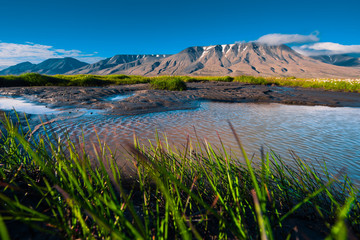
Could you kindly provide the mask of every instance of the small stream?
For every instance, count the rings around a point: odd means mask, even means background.
[[[27,100],[28,99],[17,97],[19,98],[15,98],[3,96],[0,95],[0,109],[9,111],[10,110],[15,110],[20,113],[35,114],[56,114],[61,112],[58,110],[49,108],[45,105],[35,104]]]

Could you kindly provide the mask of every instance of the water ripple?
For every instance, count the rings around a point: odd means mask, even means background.
[[[184,144],[189,134],[193,143],[197,140],[193,129],[195,128],[201,140],[205,139],[211,143],[218,146],[220,142],[218,136],[219,135],[226,146],[240,156],[238,148],[233,135],[228,126],[227,120],[231,121],[249,154],[255,153],[258,157],[260,147],[265,146],[266,150],[273,150],[286,159],[290,159],[289,150],[294,150],[299,156],[312,161],[317,165],[316,160],[325,160],[329,167],[341,169],[345,167],[347,172],[354,178],[360,181],[360,108],[335,108],[316,106],[296,106],[276,104],[224,103],[204,102],[197,110],[184,110],[146,114],[134,116],[105,116],[98,114],[81,116],[81,117],[52,124],[52,128],[61,135],[66,128],[71,137],[79,137],[83,131],[86,138],[96,142],[96,133],[112,147],[117,147],[128,141],[132,142],[134,133],[144,141],[148,139],[155,140],[155,129],[160,133],[166,133],[170,140],[179,145]]]

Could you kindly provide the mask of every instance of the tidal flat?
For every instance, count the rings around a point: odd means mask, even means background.
[[[246,83],[234,82],[212,82],[193,82],[187,83],[187,90],[183,91],[165,91],[152,89],[149,84],[124,85],[116,86],[92,87],[64,87],[60,86],[32,87],[9,87],[0,89],[0,95],[9,96],[23,97],[32,101],[44,104],[51,108],[58,108],[65,107],[76,108],[83,107],[91,109],[97,109],[108,110],[108,114],[131,115],[163,111],[186,109],[192,109],[198,106],[197,101],[210,101],[242,103],[277,103],[298,105],[342,107],[360,107],[360,93],[351,92],[331,91],[319,89],[295,87],[290,87],[270,85],[255,85]],[[133,95],[121,101],[107,101],[109,97],[117,95],[126,95],[130,94]]]

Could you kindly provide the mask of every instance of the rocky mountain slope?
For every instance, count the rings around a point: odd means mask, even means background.
[[[18,75],[31,72],[36,73],[51,75],[59,74],[63,74],[72,70],[80,68],[89,64],[78,60],[73,58],[68,57],[66,58],[56,58],[48,59],[38,64],[33,64],[29,62],[24,62],[0,71],[0,75]]]
[[[343,54],[339,54],[335,55],[326,55],[316,56],[312,56],[312,58],[323,62],[326,63],[335,65],[339,66],[352,67],[360,68],[360,58],[358,57],[354,57],[349,55]]]
[[[152,55],[118,55],[108,59],[84,67],[67,73],[68,74],[125,74],[154,76],[159,75],[182,75],[205,76],[212,76],[229,75],[233,76],[244,75],[267,76],[285,76],[308,77],[334,77],[338,78],[353,77],[360,77],[360,70],[327,64],[309,57],[304,56],[296,52],[286,45],[272,46],[255,43],[238,43],[234,44],[218,45],[202,47],[190,47],[177,54],[168,56]]]
[[[36,65],[29,62],[24,62],[7,68],[0,71],[0,75],[19,75],[23,73],[30,72],[31,72],[31,68],[32,70]]]
[[[127,74],[133,74],[133,70],[139,70],[136,72],[146,72],[151,71],[158,66],[160,61],[170,55],[116,55],[114,56],[100,61],[83,67],[69,72],[66,74],[98,74],[102,75],[111,74],[122,74],[124,71]],[[140,76],[145,74],[139,73]]]

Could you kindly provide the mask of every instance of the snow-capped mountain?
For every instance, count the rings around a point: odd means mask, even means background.
[[[220,76],[227,75],[234,76],[243,75],[266,76],[290,76],[310,78],[316,77],[339,78],[360,78],[360,70],[351,66],[356,62],[343,57],[343,64],[336,64],[340,61],[326,61],[323,59],[316,59],[302,55],[286,45],[280,45],[274,46],[256,43],[251,43],[240,43],[220,45],[189,47],[178,53],[173,55],[117,55],[92,64],[81,63],[82,65],[78,67],[72,66],[65,72],[62,63],[55,59],[50,59],[40,64],[36,65],[29,63],[22,63],[4,70],[0,72],[0,74],[19,74],[23,72],[37,72],[47,74],[98,74],[102,75],[113,74],[142,75],[146,76],[169,75],[215,76]]]
[[[212,76],[229,75],[233,76],[242,75],[277,76],[318,77],[360,77],[360,71],[356,69],[341,67],[327,64],[309,57],[304,56],[285,45],[272,46],[256,43],[236,43],[234,44],[190,47],[176,54],[168,56],[150,55],[118,55],[108,59],[84,67],[67,73],[70,74],[77,74],[81,73],[92,74],[126,74],[156,76],[157,75],[179,75]]]

